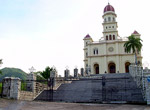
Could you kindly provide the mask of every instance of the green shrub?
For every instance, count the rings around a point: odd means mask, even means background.
[[[2,91],[2,83],[0,83],[0,95]]]
[[[26,89],[26,84],[27,86],[26,82],[21,82],[21,90],[25,91]]]

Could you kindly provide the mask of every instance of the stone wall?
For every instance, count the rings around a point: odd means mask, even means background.
[[[136,83],[139,88],[141,88],[144,100],[147,101],[147,104],[150,104],[150,81],[148,81],[148,77],[150,77],[150,72],[147,68],[147,70],[144,69],[143,71],[143,68],[140,66],[134,65],[130,65],[129,68],[129,72],[132,77]]]
[[[19,100],[33,100],[35,97],[35,93],[27,91],[20,91],[20,95]]]

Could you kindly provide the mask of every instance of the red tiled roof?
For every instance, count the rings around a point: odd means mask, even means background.
[[[135,34],[139,34],[136,30],[132,33]]]

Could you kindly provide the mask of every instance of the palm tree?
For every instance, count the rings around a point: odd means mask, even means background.
[[[54,71],[52,70],[57,71],[53,68],[50,68],[48,65],[43,72],[38,72],[42,75],[40,76],[44,76],[42,77],[46,79],[50,78],[50,75],[51,71]]]
[[[143,46],[141,42],[142,40],[141,39],[136,37],[133,35],[132,35],[128,37],[128,41],[124,44],[125,52],[130,53],[131,53],[131,49],[133,54],[134,52],[135,56],[135,63],[137,66],[137,54],[141,51],[142,47]]]

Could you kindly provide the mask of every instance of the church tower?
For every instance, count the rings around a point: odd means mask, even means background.
[[[102,24],[103,26],[103,34],[104,40],[108,41],[115,40],[116,40],[118,35],[118,31],[117,28],[118,28],[116,20],[117,15],[116,15],[114,7],[112,6],[108,3],[108,5],[104,8],[104,12],[103,16],[102,16],[104,20]]]
[[[90,35],[86,35],[83,40],[84,40],[84,67],[86,71],[87,74],[98,74],[111,73],[109,74],[116,73],[128,73],[129,71],[129,65],[135,62],[135,55],[131,52],[132,53],[127,53],[125,52],[124,43],[129,39],[126,37],[120,37],[118,34],[118,27],[116,19],[117,17],[114,7],[108,3],[105,7],[103,13],[102,17],[103,19],[102,28],[103,26],[103,37],[98,41],[93,41],[91,36]],[[142,64],[142,59],[141,52],[139,52],[137,56],[137,61],[138,59],[139,64]],[[136,31],[135,31],[131,34],[138,38],[140,38],[140,34]]]

